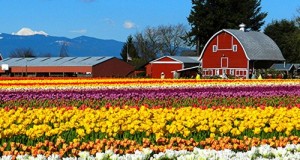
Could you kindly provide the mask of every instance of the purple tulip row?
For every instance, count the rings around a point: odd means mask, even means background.
[[[43,90],[21,91],[0,91],[0,101],[23,100],[29,100],[66,99],[70,100],[91,99],[104,99],[108,100],[121,99],[135,99],[139,100],[145,98],[150,99],[154,99],[183,98],[203,98],[226,97],[230,98],[249,97],[258,98],[262,97],[287,96],[300,96],[300,86],[257,86],[245,87],[242,86],[238,87],[214,87],[192,88],[168,88],[160,89],[156,88],[130,89],[102,89],[80,90]]]

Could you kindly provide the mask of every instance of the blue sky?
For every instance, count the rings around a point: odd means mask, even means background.
[[[15,33],[24,27],[30,28],[35,31],[43,31],[54,36],[65,36],[71,38],[83,35],[104,39],[113,39],[121,41],[126,41],[128,35],[141,31],[148,26],[154,27],[160,25],[176,24],[181,23],[189,27],[187,19],[191,9],[191,0],[0,0],[0,33]],[[277,20],[285,18],[290,19],[296,16],[296,9],[300,7],[300,0],[262,0],[262,11],[268,12],[268,17],[265,19],[267,24],[273,20]]]

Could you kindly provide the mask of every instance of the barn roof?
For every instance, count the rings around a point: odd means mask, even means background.
[[[148,63],[150,63],[158,61],[163,58],[168,57],[172,59],[181,63],[194,63],[199,64],[200,62],[198,61],[198,57],[188,56],[164,56],[162,57],[161,57],[157,59],[150,62]]]
[[[276,70],[283,71],[290,71],[294,66],[294,64],[290,64],[276,63],[278,64],[274,64],[270,67]]]
[[[199,63],[198,58],[199,57],[185,56],[167,56],[178,61],[181,61],[183,63]]]
[[[0,64],[7,64],[10,66],[56,66],[92,66],[103,62],[112,58],[114,57],[34,57],[32,58],[7,58],[0,61]]]
[[[296,69],[300,69],[300,64],[294,64],[294,65]]]
[[[273,40],[262,32],[251,31],[247,31],[245,32],[240,30],[228,29],[223,30],[225,31],[232,34],[240,42],[244,49],[246,53],[248,58],[251,60],[276,60],[283,61],[285,60],[279,48]]]
[[[246,31],[231,29],[223,29],[218,32],[213,36],[210,39],[206,44],[205,48],[215,36],[222,32],[226,32],[230,34],[236,38],[240,43],[245,51],[246,55],[249,60],[268,60],[283,61],[285,60],[279,48],[273,40],[262,32],[250,31]],[[205,50],[204,48],[199,58],[200,59],[201,59]]]

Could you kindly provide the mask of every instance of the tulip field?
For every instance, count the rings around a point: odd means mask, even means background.
[[[121,79],[69,78],[0,78],[0,159],[98,159],[160,159],[164,160],[171,159],[250,159],[300,159],[300,80],[267,79],[263,80],[246,80],[238,79],[234,80],[206,79],[197,80],[191,79]]]

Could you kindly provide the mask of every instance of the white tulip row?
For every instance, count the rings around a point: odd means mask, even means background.
[[[114,154],[113,151],[109,150],[103,153],[98,153],[94,156],[90,155],[89,152],[85,151],[79,153],[79,157],[71,157],[61,158],[57,155],[52,155],[48,157],[42,156],[44,155],[39,155],[35,157],[27,155],[23,156],[20,155],[15,158],[18,160],[60,160],[58,159],[67,160],[160,160],[164,159],[191,160],[229,160],[233,159],[250,160],[256,159],[265,160],[269,159],[280,160],[296,159],[300,159],[300,144],[294,145],[295,144],[290,144],[283,148],[279,147],[280,148],[273,148],[267,145],[263,145],[259,147],[252,147],[250,151],[244,152],[236,152],[229,150],[215,151],[217,150],[208,150],[196,148],[191,152],[184,150],[179,151],[167,150],[166,152],[162,152],[157,154],[153,154],[149,148],[146,148],[141,151],[137,151],[133,154],[128,154],[122,155]],[[11,160],[13,156],[4,156],[0,158],[3,160]]]
[[[228,87],[245,86],[243,87],[260,86],[294,86],[299,84],[299,80],[283,80],[285,81],[280,80],[276,81],[277,80],[271,81],[254,81],[250,83],[248,82],[250,81],[242,82],[244,81],[236,82],[235,81],[229,82],[225,82],[221,80],[216,80],[209,82],[203,82],[199,81],[199,83],[193,83],[195,82],[189,83],[190,82],[182,83],[176,83],[175,79],[174,82],[157,83],[153,82],[138,84],[140,83],[129,84],[123,85],[125,84],[118,84],[116,81],[116,84],[108,85],[91,85],[91,87],[87,81],[87,85],[69,85],[65,84],[51,85],[34,85],[36,83],[26,83],[27,85],[20,84],[19,86],[5,84],[8,86],[1,87],[0,90],[9,91],[20,91],[43,90],[71,90],[76,89],[74,90],[83,89],[126,89],[157,88],[188,88],[211,87]],[[32,84],[32,85],[28,85],[28,84]]]

